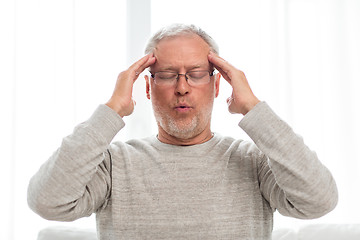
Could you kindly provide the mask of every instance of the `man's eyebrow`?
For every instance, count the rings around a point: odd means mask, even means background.
[[[203,65],[196,65],[190,68],[189,69],[189,70],[193,70],[199,68],[206,67]]]
[[[190,68],[189,67],[189,71],[195,70],[201,68],[199,69],[203,69],[210,70],[214,68],[213,65],[214,64],[203,64],[201,65],[197,65]]]
[[[160,67],[159,70],[162,71],[170,71],[168,70],[172,71],[176,71],[176,68],[170,65],[171,66]]]

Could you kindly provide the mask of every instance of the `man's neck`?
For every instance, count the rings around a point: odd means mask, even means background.
[[[185,139],[170,135],[163,130],[164,129],[159,128],[159,132],[157,137],[159,141],[168,144],[182,146],[187,146],[200,144],[209,141],[213,136],[213,134],[209,128],[206,129],[199,134],[190,138]]]

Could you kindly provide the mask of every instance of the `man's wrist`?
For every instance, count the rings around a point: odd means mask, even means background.
[[[114,137],[125,125],[124,121],[123,120],[118,114],[105,104],[100,104],[99,106],[92,115],[87,121],[87,126],[90,126],[93,131],[91,132],[94,132],[99,135],[103,137],[102,139],[109,143],[111,142]]]
[[[121,108],[115,104],[110,100],[111,101],[108,101],[105,105],[107,106],[117,113],[118,113],[119,116],[123,118],[124,116],[122,113]]]
[[[260,102],[261,102],[260,100],[255,97],[252,101],[250,101],[245,105],[243,113],[242,113],[244,116],[249,112]]]

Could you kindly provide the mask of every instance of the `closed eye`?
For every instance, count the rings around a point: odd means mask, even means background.
[[[156,77],[159,79],[166,80],[173,79],[177,77],[177,73],[171,72],[158,72],[157,74],[156,72]]]

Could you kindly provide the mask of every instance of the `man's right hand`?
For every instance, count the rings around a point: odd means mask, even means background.
[[[127,70],[120,73],[117,79],[116,86],[111,98],[106,104],[107,106],[111,108],[115,111],[122,117],[130,115],[133,112],[135,104],[136,104],[132,97],[133,85],[141,73],[148,67],[155,63],[156,59],[153,55],[154,54],[150,54],[145,56],[130,66]]]

